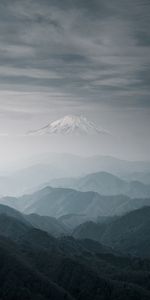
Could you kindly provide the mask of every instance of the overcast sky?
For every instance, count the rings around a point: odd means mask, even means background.
[[[27,131],[44,126],[48,122],[68,114],[83,114],[112,133],[115,142],[110,141],[101,147],[103,149],[101,154],[106,153],[132,159],[150,159],[150,37],[150,0],[144,0],[12,0],[0,0],[0,138],[3,148],[3,156],[10,142],[15,134],[23,134]]]

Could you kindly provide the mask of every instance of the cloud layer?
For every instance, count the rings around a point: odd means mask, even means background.
[[[135,0],[131,1],[115,0],[73,1],[61,0],[50,1],[30,0],[6,1],[2,0],[0,4],[0,59],[1,63],[0,68],[0,89],[8,88],[26,91],[31,89],[35,91],[40,88],[47,90],[51,87],[60,93],[72,95],[68,101],[74,101],[73,96],[78,97],[84,101],[104,102],[106,97],[110,104],[150,106],[149,97],[149,85],[150,73],[149,69],[150,57],[150,28],[149,24],[150,2],[147,0]],[[134,93],[134,101],[132,101]]]

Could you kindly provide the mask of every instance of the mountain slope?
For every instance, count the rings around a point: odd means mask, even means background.
[[[0,236],[0,257],[1,261],[0,276],[1,279],[0,284],[0,295],[2,299],[20,299],[17,293],[21,294],[21,299],[36,299],[41,300],[54,299],[71,299],[71,294],[73,299],[88,300],[106,299],[111,300],[117,299],[122,300],[128,299],[129,300],[148,300],[150,296],[150,284],[149,280],[150,262],[115,255],[108,249],[95,242],[88,240],[79,241],[69,237],[57,239],[53,238],[40,230],[30,228],[17,240],[10,234],[9,238],[12,238],[13,242]],[[16,219],[16,226],[19,226],[20,221]],[[5,221],[7,225],[8,215]],[[5,239],[5,245],[1,245]],[[23,288],[25,289],[23,295]]]
[[[4,300],[14,300],[12,299],[18,300],[22,299],[23,300],[47,300],[52,299],[56,300],[63,299],[73,300],[73,298],[66,292],[64,290],[54,283],[32,266],[30,265],[29,260],[24,257],[16,244],[11,242],[11,240],[4,238],[0,237],[0,263],[1,261],[0,268],[0,298]]]
[[[91,219],[91,218],[95,218],[98,216],[107,216],[117,214],[117,212],[122,213],[123,206],[129,202],[130,198],[122,196],[108,197],[99,195],[98,193],[92,192],[82,192],[71,189],[56,188],[46,188],[47,193],[45,195],[45,189],[40,191],[40,197],[38,197],[38,193],[36,193],[36,200],[32,202],[31,199],[35,199],[34,194],[29,197],[31,203],[22,211],[27,214],[35,213],[41,215],[53,216],[57,218],[64,215],[73,214],[82,214],[86,216]],[[141,204],[142,206],[142,199]]]
[[[94,240],[100,242],[103,234],[105,230],[107,225],[105,223],[103,224],[96,223],[91,221],[89,221],[82,224],[81,224],[75,228],[72,234],[73,237],[79,239],[89,239]]]
[[[85,220],[94,220],[101,216],[108,216],[121,215],[132,210],[139,208],[143,206],[150,206],[150,198],[140,199],[132,199],[126,196],[121,195],[113,196],[104,196],[99,194],[95,192],[83,192],[65,188],[56,188],[46,187],[38,192],[18,198],[15,198],[14,207],[22,212],[26,214],[36,214],[44,216],[48,216],[52,217],[59,218],[66,215],[84,215]],[[7,203],[8,198],[4,198],[0,200],[4,205],[6,200],[6,205],[11,205],[13,207],[14,198],[9,198],[9,204]]]
[[[24,231],[24,225],[26,225],[29,227],[34,227],[42,230],[47,232],[53,236],[57,236],[55,237],[66,235],[70,233],[70,228],[64,224],[61,220],[57,220],[56,218],[43,216],[32,214],[27,215],[23,214],[18,211],[17,210],[5,205],[0,204],[0,212],[1,220],[0,218],[1,225],[1,229],[2,227],[4,233],[8,231],[13,229],[14,220],[16,220],[16,219],[20,221],[22,225],[21,230],[19,228],[19,233]],[[6,216],[9,217],[9,222],[8,227],[6,226],[5,221]],[[14,229],[14,235],[18,233],[18,229],[16,233]]]
[[[83,223],[89,220],[89,217],[87,215],[83,214],[66,214],[68,215],[63,215],[58,218],[59,221],[66,227],[72,231],[72,229],[73,229]]]
[[[150,207],[145,207],[128,213],[123,216],[114,219],[114,220],[100,224],[101,223],[87,222],[79,226],[74,230],[73,235],[76,238],[84,239],[85,238],[89,238],[100,242],[119,251],[126,253],[129,253],[133,255],[145,257],[150,257],[150,236],[149,232],[150,224]]]
[[[11,217],[12,217],[19,220],[23,223],[28,224],[27,220],[26,222],[26,217],[21,213],[17,210],[13,208],[6,205],[0,204],[0,215],[5,215]]]
[[[26,220],[34,227],[42,230],[47,232],[53,236],[57,237],[59,236],[68,235],[70,232],[69,227],[64,225],[61,221],[56,219],[57,218],[52,217],[42,216],[35,214],[31,214],[29,215],[25,215]]]
[[[115,220],[114,222],[110,223],[108,227],[102,236],[101,241],[106,244],[122,251],[126,253],[130,253],[133,255],[141,256],[150,257],[150,236],[149,232],[150,224],[150,207],[145,207],[131,212]]]
[[[98,128],[93,122],[89,121],[84,117],[82,116],[69,115],[50,123],[44,127],[40,129],[33,131],[29,132],[29,135],[41,135],[49,134],[73,135],[80,135],[87,134],[85,135],[94,134],[108,134],[105,130],[101,129]]]
[[[142,198],[150,197],[150,185],[146,185],[142,183],[137,181],[133,181],[129,182],[122,179],[116,176],[106,172],[96,172],[98,173],[93,173],[80,178],[67,178],[57,179],[50,181],[50,185],[56,187],[65,187],[72,188],[76,189],[80,191],[93,191],[98,193],[102,195],[126,195],[133,198]]]

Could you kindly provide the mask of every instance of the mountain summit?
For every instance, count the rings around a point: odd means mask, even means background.
[[[70,135],[77,134],[75,135],[80,135],[87,134],[85,135],[94,134],[108,134],[108,132],[103,129],[98,128],[95,123],[90,121],[86,118],[82,116],[70,115],[68,115],[58,120],[52,122],[48,124],[40,129],[34,131],[30,131],[29,134],[32,135],[36,135],[55,134]]]

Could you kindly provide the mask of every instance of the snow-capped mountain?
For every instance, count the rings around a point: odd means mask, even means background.
[[[67,135],[74,135],[72,134],[80,135],[87,134],[85,135],[94,134],[108,134],[108,132],[103,129],[98,128],[95,123],[90,121],[86,118],[82,116],[70,115],[68,115],[58,120],[52,122],[48,124],[40,129],[33,131],[31,131],[27,134],[34,135],[56,134]]]

